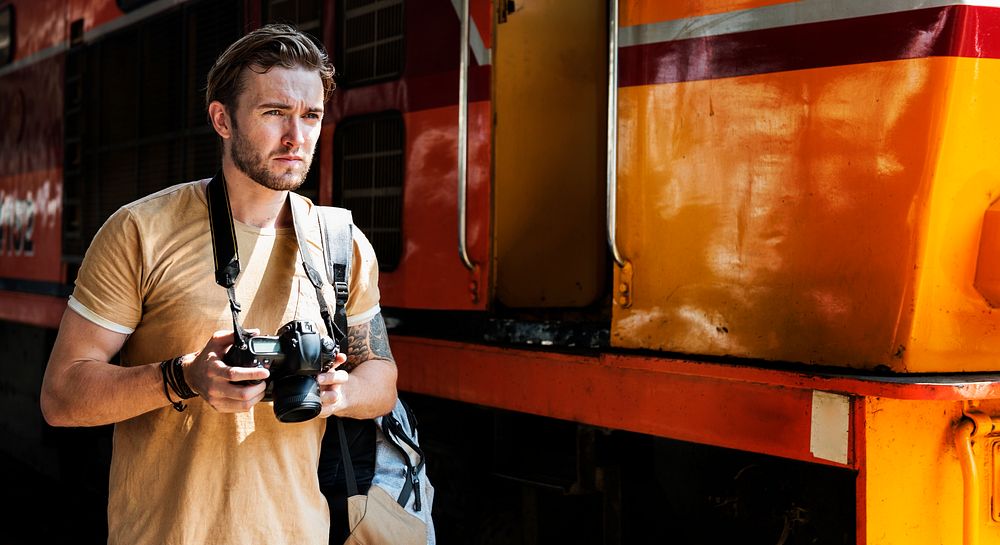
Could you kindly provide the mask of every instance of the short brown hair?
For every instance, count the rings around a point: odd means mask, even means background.
[[[334,70],[324,49],[309,36],[287,25],[281,24],[269,24],[249,33],[232,44],[220,55],[208,73],[206,95],[206,105],[217,100],[228,108],[235,108],[236,102],[244,87],[242,73],[245,67],[259,73],[265,73],[275,66],[290,68],[300,67],[317,71],[321,78],[324,90],[324,103],[336,87],[333,80]]]

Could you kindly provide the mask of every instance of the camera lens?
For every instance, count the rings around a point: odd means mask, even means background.
[[[316,417],[323,410],[319,394],[319,386],[314,376],[307,376],[293,375],[276,380],[273,385],[274,412],[279,421],[287,423],[303,422]]]

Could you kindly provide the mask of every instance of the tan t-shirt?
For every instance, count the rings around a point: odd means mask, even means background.
[[[317,465],[325,419],[288,424],[276,420],[271,402],[258,403],[249,413],[221,414],[196,397],[181,414],[168,406],[119,423],[115,427],[109,503],[109,543],[113,545],[212,544],[320,545],[328,542],[329,517],[326,502],[318,488]],[[215,283],[212,244],[205,193],[206,179],[172,187],[120,208],[101,228],[83,260],[69,307],[107,329],[130,334],[121,351],[122,366],[146,364],[201,350],[214,331],[233,328],[226,290]],[[324,332],[314,289],[303,272],[293,229],[261,229],[235,223],[241,270],[235,289],[243,327],[260,329],[262,334],[274,334],[280,326],[294,319],[312,320]],[[357,228],[347,310],[349,326],[366,322],[378,314],[377,261],[370,245]],[[316,263],[324,263],[314,208],[310,202],[308,244]],[[326,301],[334,305],[333,290],[327,285]]]

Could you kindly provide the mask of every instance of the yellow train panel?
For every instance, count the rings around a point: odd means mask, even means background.
[[[997,369],[1000,350],[1000,315],[975,288],[974,282],[981,229],[985,212],[1000,195],[1000,134],[996,129],[996,120],[1000,119],[1000,103],[995,99],[1000,86],[1000,59],[952,59],[955,70],[943,108],[945,119],[937,133],[927,133],[942,143],[936,164],[928,165],[933,182],[922,245],[912,329],[905,341],[907,348],[905,366],[908,371],[984,371]],[[982,249],[994,254],[1000,253],[1000,247]]]
[[[905,400],[867,397],[865,404],[864,472],[861,480],[863,491],[859,490],[859,505],[864,505],[864,518],[868,544],[903,543],[910,545],[957,545],[968,542],[962,536],[977,535],[979,544],[1000,542],[1000,526],[994,513],[1000,499],[995,491],[998,436],[990,432],[989,422],[997,422],[998,401],[987,401],[969,408],[981,415],[980,423],[986,422],[986,429],[978,430],[972,438],[970,463],[975,467],[977,479],[964,479],[962,467],[963,449],[957,447],[958,424],[963,421],[963,403],[954,401]],[[965,513],[971,498],[973,512]]]
[[[984,212],[1000,187],[996,154],[999,143],[988,120],[999,118],[996,105],[984,95],[997,88],[1000,64],[992,59],[924,58],[686,82],[626,87],[619,91],[619,244],[634,268],[631,307],[614,306],[612,341],[617,346],[873,368],[884,366],[897,371],[968,371],[994,368],[1000,337],[992,334],[1000,322],[973,286],[979,228]]]
[[[963,497],[962,472],[954,449],[952,426],[962,415],[962,403],[953,401],[910,401],[870,398],[865,402],[866,422],[865,471],[863,501],[866,524],[867,542],[873,544],[905,543],[911,545],[958,545],[962,543]]]

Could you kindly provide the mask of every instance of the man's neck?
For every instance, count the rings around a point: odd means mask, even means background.
[[[223,173],[226,180],[229,200],[232,213],[234,219],[245,224],[260,228],[288,227],[292,225],[290,209],[286,203],[288,191],[277,191],[264,187],[248,177],[228,160],[223,161]]]

